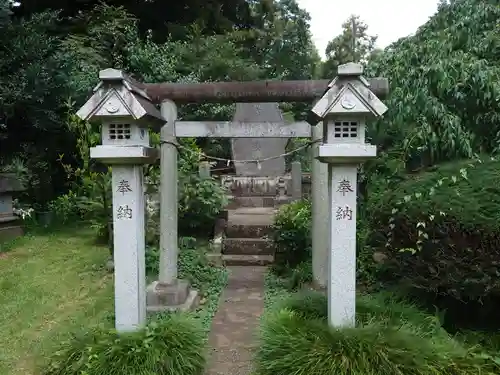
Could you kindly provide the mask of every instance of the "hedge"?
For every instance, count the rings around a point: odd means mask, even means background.
[[[500,161],[487,159],[483,161],[462,161],[441,166],[435,170],[412,176],[392,187],[380,183],[372,193],[367,204],[370,233],[369,244],[388,256],[378,276],[384,282],[397,285],[418,296],[433,299],[449,309],[452,314],[462,309],[469,316],[474,309],[477,318],[483,319],[488,309],[482,305],[498,306],[500,294]]]

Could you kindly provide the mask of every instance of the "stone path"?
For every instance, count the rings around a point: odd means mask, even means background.
[[[250,375],[252,371],[252,350],[256,342],[256,336],[259,324],[259,320],[264,308],[264,279],[266,267],[252,266],[229,266],[228,270],[230,274],[227,286],[221,297],[218,311],[214,319],[209,339],[210,354],[206,375]]]

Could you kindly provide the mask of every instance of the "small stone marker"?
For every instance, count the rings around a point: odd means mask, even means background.
[[[376,156],[376,147],[365,142],[365,125],[367,118],[382,116],[388,108],[370,90],[368,82],[362,75],[363,69],[360,64],[349,63],[338,67],[338,76],[331,82],[327,91],[315,105],[310,114],[313,123],[323,122],[325,143],[319,147],[317,158],[322,162],[329,164],[328,174],[330,209],[330,245],[328,295],[328,310],[329,324],[334,327],[355,326],[356,282],[356,213],[357,191],[357,169],[359,164],[368,159]]]
[[[199,177],[202,179],[209,179],[211,175],[211,167],[210,162],[206,161],[201,161],[199,165]]]
[[[135,86],[134,82],[120,71],[113,69],[107,69],[100,72],[101,83],[94,89],[95,93],[76,114],[85,121],[94,118],[102,120],[102,145],[91,148],[90,157],[112,166],[113,223],[115,298],[115,327],[118,332],[135,331],[146,324],[146,285],[145,262],[145,202],[143,172],[143,165],[155,161],[158,157],[157,150],[149,146],[149,137],[148,126],[162,126],[164,119],[146,94]]]
[[[300,162],[299,161],[295,161],[291,163],[291,190],[292,200],[298,200],[302,199],[302,167]]]

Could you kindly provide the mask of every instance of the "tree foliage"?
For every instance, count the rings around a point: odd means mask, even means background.
[[[281,0],[277,1],[263,0],[255,3],[252,9],[257,25],[249,42],[256,44],[250,50],[255,61],[265,68],[265,78],[292,79],[310,79],[316,76],[320,60],[318,52],[312,42],[309,22],[310,18],[309,14],[299,6],[296,0]]]
[[[322,76],[331,79],[337,75],[337,66],[350,62],[366,63],[372,52],[375,48],[375,44],[377,40],[377,36],[368,35],[368,25],[364,22],[356,15],[351,15],[342,25],[342,32],[328,43],[325,53],[326,55],[326,60],[323,65]]]
[[[386,150],[392,150],[408,168],[415,169],[458,157],[470,157],[477,152],[496,152],[499,146],[500,116],[498,105],[500,98],[500,3],[496,0],[457,0],[441,4],[438,12],[412,36],[401,39],[376,56],[368,65],[368,73],[373,76],[384,76],[390,80],[391,93],[386,102],[390,110],[385,118],[375,123],[370,129],[370,136]]]
[[[26,185],[34,187],[29,195],[40,203],[46,202],[66,188],[66,174],[58,161],[60,153],[69,158],[75,154],[76,137],[66,125],[68,110],[74,111],[74,106],[83,103],[96,83],[99,70],[110,66],[127,71],[135,77],[148,82],[194,82],[261,79],[266,78],[307,78],[312,76],[318,56],[307,52],[314,50],[310,37],[307,13],[298,7],[295,0],[271,2],[272,22],[248,29],[248,22],[241,19],[246,13],[238,10],[243,6],[241,2],[231,2],[231,9],[218,9],[215,1],[204,7],[200,7],[196,22],[188,22],[184,15],[196,9],[188,7],[176,16],[170,12],[167,18],[182,26],[182,35],[171,34],[161,36],[152,29],[150,34],[141,29],[142,15],[130,10],[128,2],[117,6],[112,2],[102,2],[97,5],[90,1],[67,4],[47,1],[35,2],[25,1],[11,15],[9,2],[2,0],[0,8],[0,89],[0,160],[7,165],[16,157],[24,163],[23,168],[29,177]],[[182,119],[230,120],[234,108],[229,105],[202,105],[185,105],[179,109]],[[230,156],[226,142],[205,141],[199,144],[209,152],[218,152],[220,156]],[[210,23],[231,12],[235,14],[233,21],[220,29],[207,27]],[[246,5],[252,23],[261,16],[257,11],[261,0]],[[308,47],[303,50],[294,49],[299,42]],[[82,162],[76,158],[64,161],[77,164]],[[255,46],[256,39],[266,42]],[[166,15],[157,9],[156,14]]]
[[[11,22],[10,21],[10,17],[12,13],[11,8],[11,4],[9,0],[0,0],[0,28],[5,27],[7,23]]]
[[[115,8],[122,7],[129,14],[138,20],[138,30],[141,36],[150,35],[154,37],[155,42],[165,42],[171,34],[176,38],[184,38],[188,33],[188,27],[194,23],[198,24],[206,34],[222,34],[235,29],[249,28],[253,26],[253,19],[250,13],[249,3],[245,0],[211,0],[207,1],[193,0],[186,0],[175,2],[167,2],[155,0],[82,0],[78,1],[66,0],[22,0],[20,6],[14,10],[17,17],[26,17],[36,13],[53,10],[60,10],[64,20],[63,24],[71,29],[73,25],[72,18],[88,12],[100,5],[107,5]]]

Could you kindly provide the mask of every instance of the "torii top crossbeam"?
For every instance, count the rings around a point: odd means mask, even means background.
[[[225,103],[244,102],[249,103],[262,102],[308,102],[320,97],[324,94],[331,80],[311,80],[277,81],[265,81],[189,83],[166,83],[154,84],[136,83],[140,88],[144,90],[153,101],[157,103],[169,99],[177,103]],[[369,80],[371,92],[382,98],[388,94],[389,90],[388,80],[384,78],[370,78]]]

